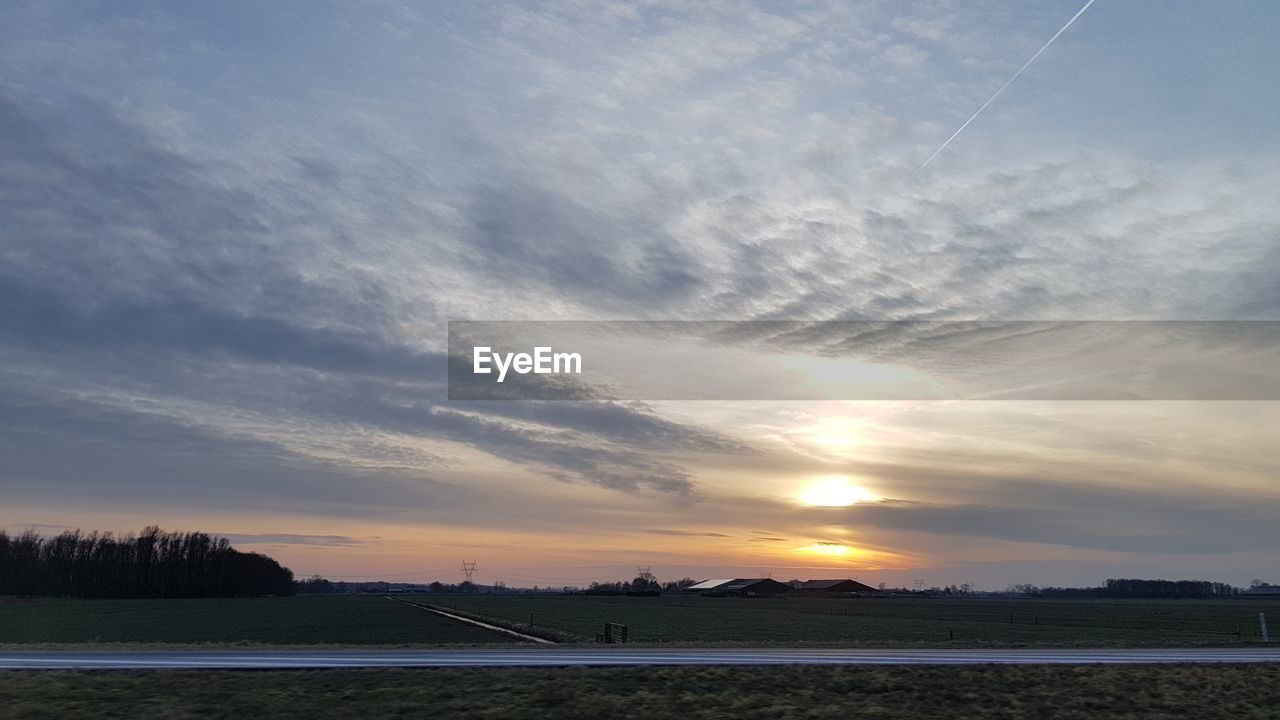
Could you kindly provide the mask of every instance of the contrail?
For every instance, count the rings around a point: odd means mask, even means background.
[[[967,120],[919,167],[924,168],[935,158],[970,124],[1024,71],[1061,35],[1097,0],[1088,0],[1080,10],[1073,16],[1027,61]]]

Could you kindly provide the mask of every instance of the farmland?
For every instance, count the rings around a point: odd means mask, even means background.
[[[476,595],[442,597],[431,602],[495,618],[555,628],[592,640],[607,621],[629,625],[631,641],[643,643],[683,643],[814,644],[880,647],[897,646],[1169,646],[1224,645],[1258,641],[1257,612],[1268,611],[1280,622],[1280,602],[1231,599],[1203,601],[1173,600],[1101,600],[858,598],[743,598],[591,596]]]
[[[519,629],[532,623],[534,631],[556,639],[592,642],[607,621],[628,625],[631,642],[649,644],[892,647],[1106,647],[1225,646],[1258,642],[1257,612],[1266,611],[1280,625],[1280,601],[1221,600],[1067,600],[872,598],[711,598],[692,596],[511,595],[434,595],[403,598],[463,610]],[[513,638],[446,618],[375,594],[243,599],[127,600],[0,599],[0,645],[132,643],[198,644],[423,646],[514,642]]]
[[[448,619],[378,596],[335,596],[238,599],[110,600],[35,599],[0,599],[0,645],[124,643],[306,645],[310,644],[355,645],[424,645],[504,643],[514,641],[510,637]]]
[[[1174,666],[867,667],[470,669],[273,671],[269,672],[183,671],[7,672],[0,684],[0,720],[50,720],[71,717],[186,718],[341,718],[354,717],[508,718],[567,718],[642,717],[653,719],[770,718],[842,719],[971,718],[988,719],[1043,717],[1107,720],[1126,718],[1225,718],[1251,720],[1280,717],[1280,666],[1180,665]]]

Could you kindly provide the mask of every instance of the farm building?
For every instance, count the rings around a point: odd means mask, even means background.
[[[705,581],[686,588],[684,592],[693,592],[711,595],[729,595],[752,596],[775,595],[787,592],[791,589],[789,585],[767,578],[740,578],[736,579],[718,579]]]
[[[1244,591],[1243,595],[1254,596],[1259,596],[1280,597],[1280,585],[1261,584],[1251,587]]]
[[[714,579],[706,580],[685,588],[684,591],[693,593],[710,591],[720,586],[735,581],[728,577],[727,579]]]
[[[810,580],[800,583],[797,588],[801,592],[817,594],[838,594],[860,592],[879,592],[876,589],[852,579],[830,579],[828,580]]]

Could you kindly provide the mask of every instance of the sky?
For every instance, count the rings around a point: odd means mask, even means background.
[[[446,323],[459,320],[893,320],[1280,320],[1280,93],[1274,81],[1280,4],[1099,0],[926,168],[920,165],[1081,7],[1077,2],[559,2],[541,3],[8,3],[0,35],[0,527],[206,530],[331,579],[461,580],[461,560],[478,560],[477,582],[555,585],[628,578],[644,566],[660,577],[851,577],[894,585],[1087,585],[1118,576],[1280,581],[1280,459],[1275,444],[1280,402],[1212,400],[690,400],[595,396],[579,401],[449,401]],[[969,377],[993,374],[974,353],[946,366]],[[838,365],[800,364],[819,384],[841,380]],[[811,343],[783,347],[794,358],[819,357]]]

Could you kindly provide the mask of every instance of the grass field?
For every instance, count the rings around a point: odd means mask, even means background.
[[[497,618],[513,626],[532,622],[538,630],[550,628],[590,642],[608,621],[629,625],[632,643],[822,645],[875,647],[1056,646],[1172,646],[1235,645],[1258,641],[1257,612],[1268,611],[1274,627],[1280,626],[1280,601],[1088,601],[872,598],[844,599],[777,599],[532,595],[421,596],[425,602]],[[0,645],[126,643],[204,644],[211,643],[310,645],[417,645],[511,643],[513,638],[434,615],[404,603],[372,595],[241,599],[130,600],[0,599]]]
[[[814,599],[588,596],[478,595],[437,597],[432,603],[517,622],[549,626],[592,639],[608,621],[627,624],[633,642],[816,644],[867,646],[1164,646],[1229,645],[1259,641],[1257,612],[1268,610],[1275,626],[1280,626],[1280,601],[1126,601],[983,599],[855,598]]]
[[[1178,666],[820,668],[816,667],[734,668],[351,670],[241,672],[117,671],[85,672],[5,672],[0,683],[0,720],[99,718],[336,718],[500,718],[504,719],[644,717],[648,720],[732,718],[878,719],[935,718],[1076,718],[1093,720],[1186,718],[1248,720],[1280,718],[1280,665],[1227,666],[1182,665]]]
[[[244,599],[124,600],[0,599],[0,645],[39,643],[159,643],[182,644],[209,643],[410,645],[511,643],[513,638],[452,620],[379,596],[335,596]]]

